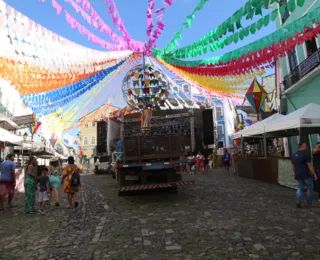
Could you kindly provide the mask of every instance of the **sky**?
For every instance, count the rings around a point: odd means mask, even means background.
[[[64,13],[57,15],[55,9],[52,7],[51,0],[47,0],[43,4],[37,0],[5,0],[5,2],[22,13],[48,29],[70,40],[87,47],[99,50],[106,50],[101,47],[87,40],[86,36],[81,36],[76,29],[72,29],[65,19]],[[227,0],[221,1],[213,0],[209,0],[205,5],[203,9],[195,14],[195,18],[190,29],[183,30],[180,46],[182,47],[189,44],[199,39],[224,21],[248,1],[244,0]],[[144,42],[147,40],[146,31],[147,26],[146,15],[148,4],[148,0],[114,0],[127,30],[133,39]],[[173,34],[179,30],[181,26],[186,20],[186,16],[190,14],[197,4],[199,0],[174,0],[172,6],[166,8],[163,20],[165,24],[165,28],[162,34],[157,41],[157,48],[163,49],[173,38]],[[242,46],[260,38],[265,35],[275,31],[275,25],[271,24],[268,28],[264,28],[253,36],[248,37],[236,45],[228,46],[225,50],[207,54],[209,57],[223,53]],[[110,41],[109,37],[90,26],[74,9],[66,0],[55,0],[84,26],[101,38]],[[112,23],[105,0],[90,0],[91,4],[108,25],[116,32],[116,28],[112,24]],[[155,9],[163,7],[163,0],[155,0]]]
[[[55,9],[52,7],[51,0],[47,0],[43,4],[37,0],[5,0],[5,2],[44,27],[67,39],[92,49],[107,51],[101,47],[89,41],[86,36],[81,36],[76,29],[72,29],[66,21],[64,12],[58,16]],[[209,0],[201,11],[197,12],[190,28],[186,29],[182,32],[182,39],[179,43],[181,48],[199,39],[227,19],[242,6],[248,1],[244,0],[227,0],[221,1],[213,0]],[[146,13],[148,5],[148,0],[114,0],[123,21],[127,30],[133,39],[144,42],[147,41],[146,31],[147,25]],[[165,28],[162,34],[157,41],[157,48],[164,49],[172,39],[174,33],[178,31],[186,20],[186,16],[192,13],[199,0],[173,0],[172,6],[166,8],[163,18]],[[222,50],[207,54],[203,57],[198,57],[197,59],[212,57],[232,50],[241,47],[266,35],[272,33],[275,29],[275,24],[270,23],[268,27],[261,30],[239,42],[231,45]],[[86,28],[101,38],[107,41],[112,42],[107,35],[100,32],[92,27],[78,14],[67,0],[56,0],[64,9],[81,23]],[[112,29],[119,35],[111,20],[105,0],[89,0],[91,4],[108,25]],[[155,9],[163,7],[164,0],[155,0]],[[241,25],[245,26],[253,22],[244,21]],[[121,84],[121,79],[119,79],[115,84]]]

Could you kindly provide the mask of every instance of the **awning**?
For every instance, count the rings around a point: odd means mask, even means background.
[[[7,130],[13,130],[18,128],[18,125],[9,118],[7,116],[0,114],[0,127]]]
[[[299,129],[303,129],[304,134],[320,133],[320,105],[311,103],[273,122],[267,124],[266,128],[266,132],[271,135],[273,134],[277,134],[285,136],[295,135],[299,135]]]
[[[265,133],[266,126],[271,123],[276,121],[284,117],[283,115],[279,114],[275,114],[271,116],[262,121],[260,121],[238,132],[233,135],[233,139],[237,139],[242,137],[246,137],[255,136],[261,135]]]
[[[35,141],[31,142],[23,143],[20,148],[21,149],[26,150],[30,150],[34,151],[43,150],[45,148],[45,144],[41,143],[43,142],[38,141]]]
[[[17,145],[21,145],[23,141],[23,138],[20,136],[18,136],[2,128],[0,128],[0,142],[2,142],[6,145],[7,142],[7,145],[13,145],[11,144]]]
[[[20,126],[26,125],[30,125],[35,124],[35,115],[33,114],[29,115],[27,115],[16,117],[13,119],[16,124]]]

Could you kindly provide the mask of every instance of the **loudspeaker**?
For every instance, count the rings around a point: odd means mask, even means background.
[[[209,110],[204,110],[202,114],[203,126],[203,141],[205,145],[210,145],[214,144],[214,130],[213,117],[213,113],[212,109],[207,109]]]
[[[107,151],[107,122],[103,121],[99,121],[98,123],[97,121],[97,152],[100,153],[106,153]]]

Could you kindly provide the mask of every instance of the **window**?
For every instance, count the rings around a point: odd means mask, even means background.
[[[317,45],[316,38],[312,38],[312,39],[305,42],[306,49],[307,55],[307,57],[309,57],[314,53],[317,51]]]
[[[217,126],[217,131],[218,135],[223,135],[224,133],[223,129],[223,125],[219,124]]]
[[[85,124],[85,128],[88,128],[88,124]]]
[[[284,15],[282,16],[284,17],[281,17],[282,24],[284,24],[287,19],[289,18],[290,14],[288,7],[288,1],[286,0],[280,0],[279,3],[279,7],[283,5],[285,5],[286,6]]]
[[[86,137],[84,137],[83,141],[83,145],[86,146],[88,145],[88,138]]]
[[[177,86],[173,86],[172,90],[174,94],[175,93],[179,93],[179,90]]]
[[[190,88],[188,84],[183,84],[185,85],[182,85],[184,91],[188,93],[190,93]]]
[[[92,127],[95,127],[96,125],[96,123],[94,122],[92,122]]]
[[[216,106],[215,110],[216,112],[216,117],[219,118],[217,117],[222,117],[222,107],[220,106]]]
[[[91,145],[95,145],[95,139],[96,139],[93,135],[91,138]]]
[[[296,52],[295,48],[290,51],[292,52],[288,52],[288,56],[290,71],[292,72],[298,65]]]

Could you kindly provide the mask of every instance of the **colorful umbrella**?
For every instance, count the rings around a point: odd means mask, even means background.
[[[245,95],[246,98],[257,114],[261,111],[261,108],[265,101],[267,97],[267,93],[263,87],[261,86],[257,80],[258,79],[254,79]]]

